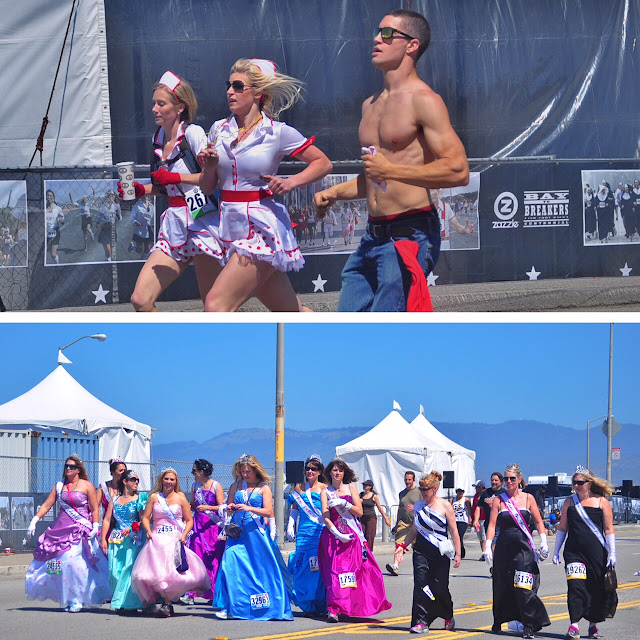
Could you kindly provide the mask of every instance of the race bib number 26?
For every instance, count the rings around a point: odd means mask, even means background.
[[[575,579],[586,580],[587,574],[586,567],[584,563],[578,563],[576,562],[567,564],[566,568],[566,572],[567,580]]]
[[[203,215],[202,208],[207,202],[206,198],[198,186],[185,193],[185,198],[189,211],[194,219],[196,219],[202,215]]]
[[[351,572],[343,573],[339,575],[340,588],[356,588],[357,586],[356,577],[355,573]]]
[[[514,587],[528,590],[532,590],[534,585],[534,578],[533,574],[527,572],[521,571],[515,571],[514,576]]]

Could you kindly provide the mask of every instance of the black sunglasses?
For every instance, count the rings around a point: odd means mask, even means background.
[[[233,91],[237,93],[241,93],[248,88],[252,88],[251,85],[247,85],[242,81],[237,80],[233,81],[226,81],[225,84],[227,91],[231,88],[233,88]]]
[[[514,482],[517,480],[517,476],[505,476],[504,479],[506,481]]]
[[[589,481],[581,480],[574,480],[573,483],[575,485],[582,486]]]
[[[130,477],[125,480],[128,482],[138,482],[139,484],[139,478],[135,477]]]
[[[73,470],[78,469],[78,465],[72,464],[66,464],[64,465],[65,469],[71,469]]]
[[[383,40],[391,40],[396,33],[408,40],[416,39],[415,37],[408,34],[392,27],[378,27],[374,28],[373,35],[374,39],[379,33]]]

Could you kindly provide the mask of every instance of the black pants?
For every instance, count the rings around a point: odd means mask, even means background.
[[[457,521],[456,523],[459,536],[460,540],[461,550],[461,559],[465,558],[466,553],[463,541],[463,538],[468,526],[468,524],[464,522]]]

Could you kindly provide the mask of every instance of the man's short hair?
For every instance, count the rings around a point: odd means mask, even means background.
[[[410,35],[419,40],[420,43],[415,60],[417,61],[422,55],[429,45],[431,36],[431,31],[429,23],[424,16],[414,11],[397,9],[390,11],[387,15],[394,17],[398,17],[402,19],[403,29]]]
[[[416,478],[415,472],[411,471],[406,471],[404,475],[406,477],[408,475],[412,476],[415,482],[415,476]]]

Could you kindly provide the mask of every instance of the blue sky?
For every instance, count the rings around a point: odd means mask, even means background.
[[[355,426],[375,426],[392,408],[393,399],[401,404],[404,417],[411,422],[422,403],[431,422],[496,422],[524,418],[584,429],[587,421],[607,413],[609,357],[609,323],[537,324],[475,323],[413,324],[366,324],[323,322],[285,325],[285,387],[286,427],[299,430]],[[107,341],[83,340],[64,351],[73,362],[66,369],[94,395],[124,413],[159,430],[154,438],[158,442],[185,440],[202,441],[235,428],[274,428],[276,325],[272,323],[56,323],[4,323],[0,325],[1,360],[0,405],[28,390],[56,368],[57,349],[81,336],[96,333],[108,334]],[[614,414],[619,423],[640,423],[637,398],[640,324],[618,324],[614,328]]]

